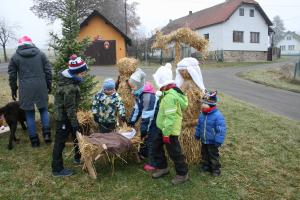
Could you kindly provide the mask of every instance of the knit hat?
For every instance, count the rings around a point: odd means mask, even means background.
[[[145,79],[146,75],[144,71],[143,73],[143,70],[139,68],[137,68],[135,72],[130,76],[129,82],[136,86],[137,88],[138,89],[139,89],[145,85]]]
[[[110,90],[115,89],[115,81],[111,78],[107,78],[109,79],[105,79],[103,83],[103,90]]]
[[[25,36],[21,37],[18,41],[18,46],[21,46],[27,44],[32,45],[33,44],[31,38],[27,36]]]
[[[77,57],[77,56],[78,55],[74,54],[72,55],[71,55],[69,59],[70,59],[68,64],[69,72],[70,74],[75,75],[73,74],[78,74],[82,72],[87,71],[88,67],[84,60],[81,59],[81,57]]]
[[[203,98],[203,103],[207,104],[211,106],[215,106],[218,100],[217,97],[217,91],[206,91],[205,96]]]
[[[164,66],[159,67],[155,73],[153,75],[154,80],[156,84],[159,88],[161,88],[167,85],[175,83],[175,81],[173,79],[172,65],[169,63],[168,63]]]

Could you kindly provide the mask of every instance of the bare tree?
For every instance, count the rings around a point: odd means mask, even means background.
[[[88,16],[93,10],[97,10],[116,25],[120,29],[125,32],[125,0],[74,0],[77,9],[77,13],[80,20],[82,20]],[[58,0],[34,0],[34,4],[31,9],[38,17],[50,20],[52,22],[59,18],[62,14],[66,12],[66,6],[64,1]],[[136,29],[136,27],[140,24],[140,20],[136,13],[137,2],[133,2],[129,4],[126,4],[127,16],[128,21],[127,24],[129,29],[129,33]]]
[[[285,33],[284,31],[285,31],[284,23],[282,19],[278,15],[273,18],[273,29],[275,33],[273,39],[275,45],[281,40]]]
[[[8,25],[6,21],[4,19],[0,19],[0,44],[2,47],[4,55],[4,61],[7,62],[8,60],[7,56],[6,49],[8,42],[12,40],[16,40],[15,34],[14,31],[17,27],[16,26]]]

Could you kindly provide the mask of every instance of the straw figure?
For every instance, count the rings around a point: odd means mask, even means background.
[[[170,44],[175,44],[175,64],[177,64],[181,58],[181,50],[182,44],[186,44],[194,48],[198,51],[202,53],[205,53],[208,45],[208,41],[204,38],[200,36],[195,32],[188,28],[181,28],[174,31],[167,35],[163,35],[159,30],[156,34],[156,38],[154,44],[153,42],[152,48],[156,49],[160,49],[164,51],[165,52],[167,52],[167,49]]]
[[[177,64],[176,75],[175,79],[177,86],[181,88],[183,92],[187,95],[189,103],[188,108],[184,111],[183,115],[182,134],[180,140],[182,147],[187,159],[188,164],[193,164],[198,163],[200,158],[199,154],[200,150],[199,142],[196,141],[194,137],[198,117],[201,111],[201,100],[204,94],[205,89],[201,72],[198,61],[194,58],[185,58]]]
[[[132,74],[134,73],[137,68],[138,62],[137,60],[133,58],[129,58],[125,57],[125,58],[120,59],[117,65],[119,73],[119,83],[118,90],[117,90],[121,97],[123,101],[126,111],[126,119],[129,119],[131,113],[134,106],[135,102],[134,96],[131,94],[131,90],[127,82]]]

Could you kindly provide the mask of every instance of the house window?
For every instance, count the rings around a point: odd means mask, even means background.
[[[209,41],[209,34],[204,34],[204,38]]]
[[[260,42],[259,35],[260,37],[260,33],[258,32],[250,32],[250,43],[259,43]]]
[[[250,17],[254,17],[254,9],[250,9]]]
[[[288,48],[288,50],[294,50],[295,49],[295,45],[289,45]]]
[[[239,16],[244,16],[244,8],[240,8],[239,11]]]
[[[291,40],[291,36],[287,36],[286,40]]]
[[[241,44],[244,40],[243,39],[243,33],[245,32],[241,31],[233,31],[233,42],[241,42]]]
[[[286,49],[284,45],[282,46],[280,46],[281,51],[285,51]]]

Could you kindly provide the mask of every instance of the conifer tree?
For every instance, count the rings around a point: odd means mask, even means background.
[[[52,38],[52,42],[50,45],[54,50],[56,55],[56,59],[53,65],[54,70],[53,83],[53,91],[55,92],[57,86],[57,82],[59,74],[62,70],[66,69],[68,65],[69,58],[73,53],[81,57],[87,62],[88,66],[93,63],[93,60],[85,56],[84,53],[87,47],[90,43],[89,39],[85,38],[81,42],[78,37],[79,35],[80,27],[78,19],[78,16],[75,5],[75,0],[63,0],[66,8],[66,12],[60,15],[59,17],[62,22],[62,37],[60,38],[57,34],[51,33],[50,34]],[[79,105],[80,109],[87,110],[91,109],[91,103],[93,87],[98,83],[94,80],[94,76],[88,74],[84,79],[83,83],[80,85],[81,93],[81,104]]]

